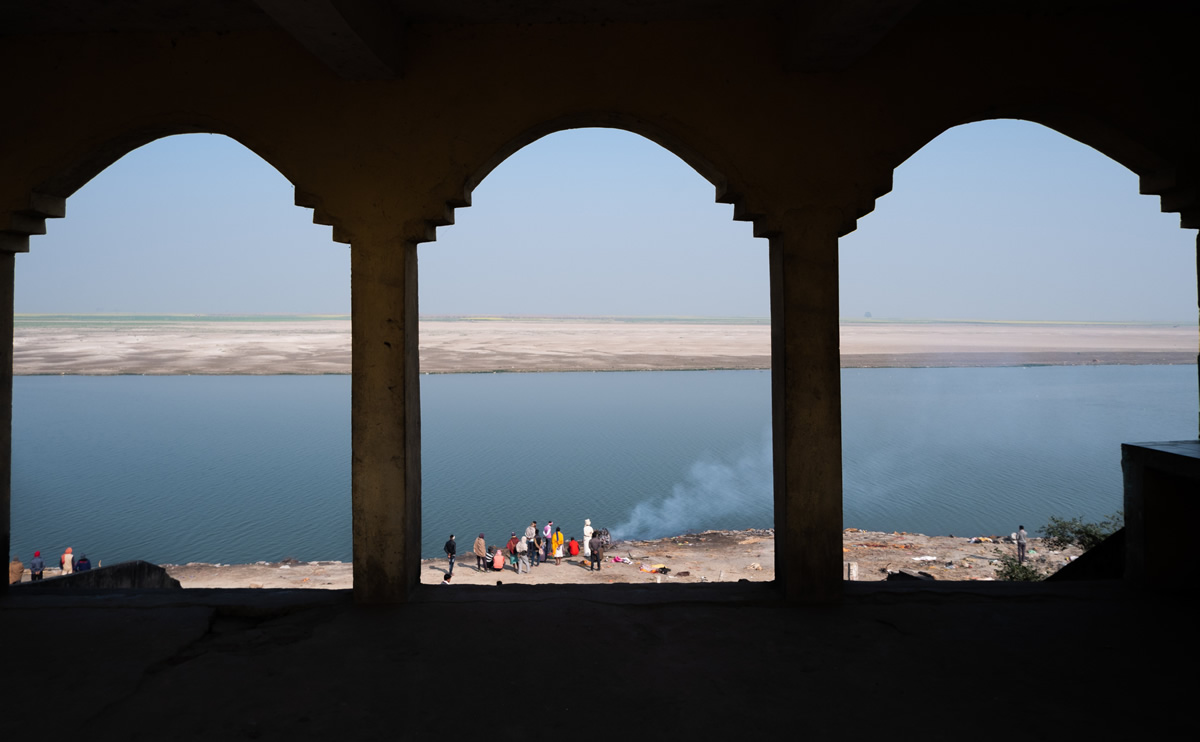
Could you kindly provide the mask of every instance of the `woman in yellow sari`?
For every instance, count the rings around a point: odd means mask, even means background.
[[[563,556],[563,551],[564,537],[559,527],[556,527],[555,532],[551,539],[551,547],[555,560],[556,566],[561,564],[561,560]]]

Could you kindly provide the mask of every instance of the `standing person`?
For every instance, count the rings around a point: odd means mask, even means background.
[[[9,566],[9,585],[21,582],[24,570],[24,564],[18,555],[14,555]]]
[[[477,560],[477,571],[482,572],[487,562],[487,550],[484,533],[480,533],[474,543],[473,552]]]
[[[592,571],[600,571],[600,562],[603,560],[603,546],[598,535],[593,535],[587,542],[590,558]]]
[[[30,564],[31,581],[40,581],[43,579],[44,567],[44,560],[40,557],[40,550],[35,552],[34,557]]]
[[[563,556],[564,538],[560,528],[556,527],[555,532],[551,540],[550,547],[555,560],[556,567],[560,565]]]
[[[585,519],[585,524],[583,530],[583,552],[585,558],[590,558],[590,543],[592,539],[593,531],[590,519]]]
[[[73,573],[74,565],[74,559],[72,547],[67,547],[64,553],[60,558],[60,564],[62,571],[62,575],[69,575]]]
[[[505,550],[509,557],[511,562],[514,566],[514,570],[516,568],[517,556],[517,551],[516,550],[520,540],[517,536],[515,532],[512,532],[510,539],[507,543]]]
[[[1023,525],[1019,525],[1019,529],[1017,533],[1017,538],[1016,542],[1017,548],[1018,562],[1023,564],[1025,560],[1027,536],[1027,533]]]
[[[456,556],[456,543],[454,534],[450,534],[448,541],[444,544],[444,550],[448,559],[449,568],[447,574],[453,575]]]
[[[535,542],[537,536],[539,532],[536,521],[532,521],[530,525],[525,530],[525,534],[524,534],[528,544],[532,546]],[[537,561],[535,560],[532,566],[537,566]]]
[[[531,572],[530,566],[529,553],[531,546],[526,537],[522,537],[516,547],[518,559],[517,573],[521,574],[522,567],[527,574]]]

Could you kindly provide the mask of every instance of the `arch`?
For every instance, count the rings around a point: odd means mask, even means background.
[[[290,206],[290,185],[278,170],[234,138],[222,136],[176,137],[154,143],[110,168],[113,177],[96,179],[78,194],[78,216],[90,215],[92,219],[79,219],[77,228],[65,231],[55,243],[67,247],[73,244],[77,250],[50,250],[22,259],[26,265],[15,286],[34,286],[32,265],[43,264],[41,288],[28,291],[26,312],[58,311],[89,312],[104,301],[104,293],[118,298],[124,287],[142,286],[150,299],[123,311],[171,311],[172,306],[200,312],[236,311],[265,314],[272,311],[301,312],[315,304],[309,297],[329,297],[321,303],[333,307],[332,311],[344,315],[349,298],[348,252],[328,249],[327,235],[305,224],[306,218]],[[288,407],[295,407],[295,400],[254,407],[272,393],[273,383],[262,390],[253,391],[242,411],[244,421],[278,427],[288,422]],[[119,246],[144,225],[148,217],[158,217],[161,228],[144,230],[141,246],[164,257],[165,265],[147,259],[133,250],[113,250],[115,261],[106,249],[90,249],[107,245]],[[97,285],[95,304],[73,302],[71,294],[61,290],[72,262],[76,265],[72,276],[81,276],[80,283]],[[168,415],[160,428],[163,440],[180,436],[188,417]],[[232,461],[246,446],[231,447],[222,455],[202,444],[191,447],[213,461],[223,456]],[[188,407],[187,400],[196,393],[196,387],[173,386],[175,393],[164,397]],[[329,490],[348,496],[349,482],[342,472],[339,467]],[[284,533],[294,528],[279,529],[282,521],[254,513],[267,532]],[[271,468],[255,464],[245,470],[258,476],[268,490],[271,479]],[[204,515],[215,517],[221,512],[194,492],[188,499],[197,500]],[[55,283],[60,284],[46,310],[32,306],[37,293],[49,298]],[[243,355],[250,335],[242,335],[242,342],[232,343],[229,355]],[[95,386],[95,399],[114,398],[111,386]],[[177,280],[182,273],[184,280],[173,285],[186,291],[155,289]],[[122,270],[120,263],[140,261],[137,270]],[[88,483],[89,471],[77,472],[76,482]],[[318,437],[311,435],[294,439],[302,446]],[[172,223],[199,226],[172,232]],[[171,270],[190,259],[195,259],[188,270]],[[103,274],[105,262],[117,264],[118,270]],[[304,424],[314,417],[303,411],[298,419]],[[81,259],[56,260],[55,253],[64,258],[71,252]],[[257,192],[264,200],[256,204],[247,198]],[[164,490],[171,486],[171,479],[159,478]],[[343,399],[335,411],[348,409],[348,400]],[[32,491],[25,488],[25,504],[37,501],[28,499]],[[122,322],[108,324],[120,334]],[[137,543],[121,537],[123,548]],[[93,270],[78,270],[81,265],[95,265]],[[137,459],[127,470],[139,471]],[[338,443],[349,437],[339,430]],[[66,408],[66,413],[78,414],[78,408]],[[270,261],[254,259],[259,255],[274,258]],[[234,423],[221,427],[234,428],[245,427]],[[319,267],[305,273],[305,265]],[[198,287],[194,292],[187,288],[189,283]],[[236,345],[241,345],[243,353],[236,353]],[[147,204],[157,213],[147,213]],[[167,268],[153,273],[152,267]],[[308,258],[289,261],[292,256]],[[302,407],[309,408],[310,397]],[[239,188],[235,178],[245,185]]]
[[[45,219],[65,217],[66,200],[103,171],[130,153],[157,140],[185,134],[208,134],[222,136],[234,141],[279,172],[295,189],[294,205],[313,210],[313,223],[333,227],[333,241],[348,244],[349,239],[335,219],[324,210],[320,198],[300,188],[282,157],[276,157],[269,147],[240,132],[234,132],[231,127],[180,122],[171,122],[132,127],[111,135],[78,154],[68,157],[66,162],[46,166],[53,173],[36,184],[28,196],[28,206],[14,213],[8,230],[0,230],[0,244],[12,251],[27,251],[29,236],[45,234]]]
[[[542,122],[523,131],[505,142],[468,177],[464,190],[469,195],[480,182],[498,165],[516,152],[535,141],[563,130],[587,128],[607,128],[624,130],[638,135],[654,142],[677,156],[713,185],[719,196],[725,192],[727,185],[726,177],[705,157],[674,134],[653,124],[626,114],[613,112],[593,112],[572,114]]]
[[[1036,123],[1093,149],[1120,164],[1139,177],[1141,194],[1160,196],[1163,213],[1181,213],[1181,228],[1200,228],[1200,201],[1190,187],[1198,177],[1188,169],[1180,166],[1180,159],[1152,149],[1139,138],[1112,123],[1085,111],[1061,105],[1031,104],[1006,106],[970,114],[956,119],[931,122],[929,127],[921,128],[915,138],[908,140],[893,167],[900,165],[948,130],[973,123],[992,120],[1015,120]]]
[[[1053,228],[1069,225],[1070,231],[1078,235],[1082,221],[1088,219],[1089,206],[1095,210],[1097,203],[1113,204],[1114,211],[1122,202],[1118,197],[1124,198],[1132,210],[1131,216],[1142,216],[1136,221],[1132,218],[1123,221],[1132,225],[1144,225],[1149,231],[1122,233],[1122,239],[1112,243],[1111,253],[1096,242],[1104,239],[1103,229],[1096,229],[1088,238],[1075,241],[1075,250],[1052,250],[1055,242],[1065,246],[1073,242],[1068,234],[1065,238],[1056,231],[1052,233],[1055,240],[1048,241],[1043,250],[1020,253],[1018,235],[991,243],[989,250],[969,250],[974,239],[982,241],[988,237],[974,237],[973,231],[989,231],[988,218],[996,218],[998,222],[1011,219],[1010,213],[1021,213],[1019,210],[1011,211],[1001,205],[1007,205],[1003,188],[987,191],[987,197],[973,199],[980,208],[978,213],[968,211],[971,199],[963,199],[961,202],[937,200],[928,202],[931,208],[922,213],[911,208],[917,199],[908,201],[910,209],[893,212],[894,215],[903,214],[903,218],[889,224],[877,224],[874,232],[876,251],[863,250],[869,255],[860,259],[866,264],[877,261],[874,269],[866,268],[859,276],[866,276],[868,270],[875,270],[876,282],[856,281],[857,276],[846,270],[852,266],[854,250],[848,245],[842,257],[843,274],[842,274],[843,297],[855,292],[854,283],[870,284],[870,289],[859,290],[859,298],[869,301],[876,291],[882,295],[884,283],[909,283],[915,286],[907,307],[918,306],[924,292],[940,281],[950,284],[971,285],[962,291],[964,300],[959,306],[985,307],[988,314],[955,314],[952,306],[949,313],[937,314],[938,306],[924,305],[919,312],[881,311],[877,307],[857,305],[857,314],[851,310],[852,305],[844,304],[843,317],[861,317],[864,309],[873,309],[876,321],[881,317],[937,318],[937,317],[965,317],[974,319],[1018,319],[1018,320],[1183,320],[1184,328],[1176,330],[1161,328],[1156,330],[1177,333],[1169,347],[1174,351],[1159,360],[1151,360],[1148,355],[1137,360],[1143,363],[1191,364],[1195,358],[1195,346],[1188,347],[1188,335],[1194,344],[1195,321],[1187,322],[1195,294],[1189,292],[1196,290],[1194,283],[1189,290],[1187,283],[1190,280],[1188,265],[1194,259],[1191,236],[1173,229],[1168,220],[1156,214],[1153,203],[1146,199],[1138,199],[1136,185],[1132,183],[1134,173],[1127,165],[1113,158],[1089,143],[1067,135],[1053,127],[1034,121],[1004,119],[1006,126],[984,126],[987,121],[995,122],[997,119],[985,119],[970,124],[978,124],[975,135],[963,134],[950,140],[959,143],[970,142],[971,146],[953,150],[957,157],[945,158],[946,148],[941,149],[943,160],[938,162],[938,173],[965,175],[964,180],[955,190],[969,193],[971,178],[973,173],[980,190],[991,188],[995,183],[1029,182],[1031,191],[1039,178],[1032,177],[1027,181],[1012,181],[1024,171],[1032,175],[1039,172],[1036,169],[1025,171],[1025,165],[1036,168],[1041,157],[1029,158],[1028,162],[1014,156],[1022,149],[1013,144],[1019,141],[1037,148],[1030,150],[1043,156],[1055,143],[1062,148],[1064,157],[1057,163],[1049,157],[1040,175],[1054,185],[1045,188],[1041,199],[1036,199],[1039,205],[1045,204],[1048,208],[1041,213],[1033,212],[1026,224],[1032,227],[1029,244],[1036,244],[1037,232],[1045,233],[1043,223]],[[923,442],[938,439],[937,429],[930,429],[924,434],[900,425],[912,440],[896,436],[890,438],[889,445],[861,446],[855,451],[851,443],[856,438],[864,440],[883,426],[860,424],[857,436],[847,436],[847,462],[857,458],[872,465],[877,461],[892,458],[906,463],[919,461],[918,453],[934,458]],[[1066,462],[1085,460],[1090,456],[1094,465],[1085,474],[1070,477],[1075,483],[1088,483],[1088,477],[1104,465],[1105,481],[1103,487],[1094,488],[1116,498],[1119,503],[1121,485],[1119,469],[1115,473],[1109,467],[1115,462],[1106,454],[1102,462],[1096,461],[1091,452],[1083,453],[1081,450],[1072,456],[1062,455],[1048,438],[1042,438],[1040,450],[1054,453],[1057,470],[1052,465],[1048,473],[1057,476],[1066,469]],[[948,470],[951,467],[943,462],[953,462],[955,466],[978,450],[1000,451],[1000,446],[990,446],[985,438],[974,439],[974,435],[986,436],[993,425],[1007,431],[1014,431],[1019,422],[1005,422],[1003,413],[993,422],[988,414],[979,416],[980,420],[988,420],[988,424],[965,426],[970,432],[951,445],[962,446],[963,456],[951,456],[944,453],[949,448],[944,441],[936,458],[940,471]],[[1058,359],[1051,358],[1049,353],[1042,355],[1040,352],[1023,357],[1014,356],[1002,362],[1006,365],[1083,365],[1095,362],[1091,354],[1079,358],[1070,358],[1081,348],[1071,347],[1070,332],[1055,328],[1063,334],[1042,351],[1063,351]],[[904,269],[892,273],[891,268],[881,270],[878,267],[894,256],[897,265],[911,260],[907,257],[920,251],[923,243],[927,249],[939,240],[930,236],[937,234],[937,227],[930,229],[928,222],[936,223],[943,214],[956,223],[949,234],[954,236],[943,240],[944,250],[938,253],[925,249],[925,254],[940,256],[934,260],[927,259],[916,268],[910,267],[906,273]],[[1036,270],[1042,255],[1053,262],[1056,270],[1041,270],[1043,276],[1064,279],[1061,296],[1071,296],[1076,289],[1080,298],[1069,304],[1048,299],[1058,291],[1038,292],[1029,278],[1030,268]],[[905,476],[895,476],[896,472],[884,473],[882,468],[876,470],[883,475],[864,487],[862,476],[853,488],[849,476],[847,477],[847,517],[853,509],[858,509],[857,518],[863,517],[862,508],[853,508],[852,497],[856,488],[860,497],[877,488],[882,482],[904,482]],[[997,158],[996,170],[1005,172],[990,173],[981,166],[988,160],[963,154],[960,159],[957,155],[968,152],[981,155],[989,149],[989,141],[1008,144],[1009,158]],[[906,184],[911,191],[927,199],[934,189],[921,187],[939,179],[928,175],[929,170],[922,171],[925,177],[909,171],[906,179],[896,174],[903,191]],[[994,295],[1013,294],[1031,296],[1031,301],[1007,301],[1007,308],[997,302],[989,307],[973,300],[981,291]],[[1082,423],[1074,428],[1079,432],[1061,432],[1052,442],[1086,440],[1101,425]],[[1119,300],[1113,298],[1114,290],[1123,287],[1128,291],[1135,281],[1143,283],[1140,302],[1129,302],[1121,309]],[[1038,431],[1040,426],[1034,422],[1039,406],[1031,412],[1026,408],[1030,436],[1026,436],[1023,429],[1021,435],[1012,435],[997,442],[1007,446],[1011,442],[1016,446],[1024,445],[1024,440]],[[1047,395],[1043,408],[1048,416],[1051,409],[1063,410],[1074,415],[1085,406],[1077,403],[1074,407],[1054,405],[1065,400],[1056,400],[1052,389],[1045,389]],[[946,267],[954,259],[954,252],[974,252],[984,259],[977,262],[971,257],[971,263],[959,266],[959,271]],[[914,478],[909,482],[916,485],[915,489],[938,480],[930,472],[931,466],[913,466],[922,478]],[[1117,261],[1124,257],[1129,260],[1121,270],[1094,268],[1088,281],[1087,268],[1078,263],[1103,263],[1120,265]],[[1048,298],[1040,309],[1032,310],[1029,315],[1006,316],[1003,311],[1022,311],[1026,306],[1034,306],[1037,300],[1033,298],[1039,293]],[[1106,170],[1114,176],[1109,188],[1090,188],[1090,176],[1101,178]],[[1157,252],[1130,249],[1151,242],[1142,235],[1153,235],[1161,248]],[[1077,311],[1084,304],[1084,298],[1092,299],[1088,310],[1093,316],[1072,316],[1070,313],[1054,314],[1050,312]],[[860,395],[858,398],[849,393],[843,396],[843,409],[850,410],[860,407]],[[1016,380],[1044,373],[1046,370],[1033,370],[1028,374],[1016,370],[1008,378],[1019,384]],[[1023,484],[1011,487],[1010,492],[1048,481],[1048,477],[1027,480]],[[1022,464],[1012,468],[1021,472],[1031,470],[1026,460],[1014,455],[1006,457],[1011,461],[1021,460]],[[980,372],[967,370],[947,372],[946,381],[956,375],[961,380],[967,374],[976,374]],[[911,235],[904,235],[903,223],[921,224],[922,228],[913,230]],[[937,137],[920,151],[922,155],[931,153],[938,144]],[[1046,522],[1044,518],[1025,521],[1032,531]],[[843,353],[880,352],[866,349],[848,350],[850,343],[843,342]],[[1172,261],[1170,267],[1158,273],[1151,273],[1154,264],[1167,265],[1167,261]],[[1119,507],[1119,504],[1110,505],[1103,513],[1091,513],[1090,518],[1108,514]],[[944,131],[938,138],[958,129],[972,129],[967,123]],[[1010,159],[1020,165],[1011,169],[1000,164],[1001,160]],[[1157,303],[1156,298],[1168,293],[1173,303]],[[983,260],[994,259],[991,269],[979,269]],[[1130,438],[1137,439],[1147,435],[1145,432],[1128,431]],[[932,382],[926,385],[914,384],[915,391],[925,393]],[[1170,418],[1176,425],[1175,435],[1180,435],[1179,415]],[[980,390],[981,397],[994,399],[992,390]],[[1075,174],[1076,186],[1071,183],[1071,173],[1088,172],[1087,178]],[[875,373],[875,371],[849,372],[861,375],[860,380]],[[921,413],[912,413],[911,422],[920,424]],[[1070,285],[1077,275],[1086,279],[1077,286]],[[1176,395],[1176,411],[1187,397]],[[1102,211],[1093,211],[1097,225],[1101,222]],[[1119,442],[1110,440],[1105,444],[1115,451]],[[991,135],[1012,135],[1013,139],[994,139]],[[1122,222],[1120,218],[1109,220],[1107,228]],[[1044,436],[1051,428],[1044,423],[1040,425]],[[1114,397],[1111,401],[1116,409],[1122,397]],[[1069,369],[1050,369],[1050,373],[1069,372]],[[1068,211],[1074,202],[1080,205],[1078,211]],[[1096,288],[1107,277],[1110,280],[1103,284],[1104,290],[1098,291]],[[1050,255],[1056,252],[1058,256],[1075,255],[1075,260]],[[1105,373],[1105,370],[1085,370],[1084,373]],[[1018,137],[1018,131],[1024,129],[1028,138]],[[1003,250],[1005,243],[1019,249]],[[972,277],[982,276],[977,283],[971,284]],[[913,171],[916,169],[918,157],[913,157]],[[1049,179],[1062,173],[1063,180]],[[1145,274],[1137,263],[1146,264]],[[911,372],[899,372],[898,379]],[[851,520],[846,524],[856,526],[860,524]],[[1063,200],[1056,202],[1054,196],[1061,195]],[[927,405],[929,409],[938,409],[936,404]],[[1080,191],[1088,194],[1086,198],[1080,198]],[[860,464],[860,472],[870,468]],[[1138,346],[1120,343],[1131,349]],[[893,349],[896,353],[905,352],[900,348]],[[1127,394],[1136,398],[1136,390]],[[1111,306],[1113,315],[1105,314]],[[997,223],[996,231],[1005,228]],[[964,444],[964,441],[974,440],[973,444]],[[1085,389],[1085,382],[1080,383],[1080,388]],[[914,447],[906,452],[904,446]],[[890,226],[900,226],[899,229],[890,229]],[[982,328],[983,333],[994,331]],[[1183,422],[1190,422],[1190,414]],[[1087,184],[1087,188],[1074,189]],[[864,243],[868,242],[864,230]],[[867,247],[866,243],[854,247]],[[941,350],[954,350],[953,348],[942,348]],[[979,380],[988,377],[976,376]],[[952,532],[959,534],[957,527]],[[986,346],[976,350],[987,350]],[[850,361],[847,365],[858,365]],[[874,365],[868,361],[865,366]],[[1136,360],[1130,357],[1124,360]],[[1061,515],[1061,511],[1052,514]],[[979,505],[982,510],[986,505]]]
[[[730,220],[730,207],[711,202],[710,181],[662,144],[624,127],[555,127],[555,131],[532,140],[481,181],[472,212],[439,240],[447,244],[420,254],[421,315],[541,314],[571,316],[575,325],[597,333],[599,346],[611,351],[602,326],[587,327],[585,315],[627,314],[661,317],[665,314],[765,318],[769,313],[768,243],[751,239],[750,228]],[[496,361],[479,355],[483,371],[523,366],[507,327],[525,328],[521,322],[427,323],[421,325],[422,464],[422,549],[425,557],[434,556],[450,530],[460,535],[471,522],[492,537],[518,524],[475,507],[463,508],[476,498],[459,499],[469,490],[485,501],[498,492],[520,491],[540,516],[551,514],[567,534],[579,537],[584,515],[617,534],[617,524],[638,522],[632,514],[640,499],[657,506],[698,500],[698,483],[685,477],[689,465],[724,471],[753,466],[753,518],[737,527],[767,527],[773,522],[769,446],[763,439],[769,428],[769,325],[760,319],[753,328],[728,327],[730,333],[756,333],[757,373],[738,375],[760,394],[721,417],[734,430],[739,413],[754,419],[754,436],[722,438],[754,450],[738,458],[733,446],[705,458],[701,448],[644,446],[645,465],[629,465],[630,458],[609,458],[618,445],[603,446],[589,436],[604,432],[628,442],[646,431],[636,408],[665,409],[663,430],[677,430],[686,412],[671,408],[667,391],[632,406],[624,426],[583,402],[595,395],[619,407],[623,396],[604,397],[618,380],[634,397],[644,381],[678,379],[671,387],[694,410],[726,396],[697,393],[712,379],[737,380],[730,374],[612,374],[570,373],[426,376],[427,371],[459,370],[438,359],[438,339],[465,327],[496,327],[474,347],[491,342]],[[557,463],[554,467],[483,466],[491,446],[463,443],[471,433],[494,437],[490,406],[522,398],[530,411],[541,397],[562,394],[565,387],[576,391],[545,412],[552,422],[527,430],[517,424],[502,438],[519,440],[499,462],[519,461],[530,451]],[[460,447],[448,448],[442,434],[459,415],[446,413],[448,383],[460,383],[478,432],[457,430]],[[558,371],[613,367],[590,353],[561,367],[554,356],[527,370]],[[523,470],[564,469],[555,487],[524,484]],[[598,462],[615,475],[598,489],[588,481]],[[557,449],[562,437],[593,441],[593,445],[567,452]],[[704,523],[695,518],[675,531],[654,522],[655,537],[676,534]],[[488,487],[475,490],[472,474],[487,470]],[[690,491],[671,500],[672,486],[682,481]],[[626,331],[649,325],[607,323]],[[553,220],[549,237],[538,227]],[[636,480],[637,472],[654,471],[654,476]],[[534,348],[550,347],[535,334]],[[731,491],[718,501],[737,502]],[[460,554],[470,546],[469,539],[460,543]],[[541,281],[522,282],[536,272]]]
[[[766,230],[761,225],[765,218],[762,214],[746,212],[743,203],[743,189],[733,186],[725,173],[697,148],[666,128],[625,113],[609,111],[594,111],[569,114],[538,123],[507,139],[476,167],[468,172],[462,184],[460,197],[446,199],[445,217],[431,220],[423,242],[435,241],[436,227],[452,225],[454,209],[470,206],[474,189],[499,165],[527,145],[555,133],[572,129],[595,128],[617,129],[635,134],[653,142],[676,156],[715,187],[715,202],[734,205],[733,220],[753,222],[755,237],[767,237]]]

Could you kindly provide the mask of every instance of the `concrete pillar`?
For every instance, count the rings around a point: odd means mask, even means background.
[[[815,219],[795,215],[770,242],[772,341],[773,451],[776,541],[776,579],[782,582],[787,599],[811,602],[826,602],[838,599],[842,588],[842,493],[841,426],[837,251],[839,219],[818,214]]]
[[[417,296],[417,245],[394,239],[353,239],[351,248],[352,320],[352,494],[354,595],[358,603],[394,603],[406,601],[419,582],[420,550],[420,409],[418,381]]]
[[[5,564],[11,557],[11,487],[12,409],[13,335],[15,253],[0,250],[0,334],[0,415],[0,541]],[[7,580],[4,580],[4,586],[1,590],[7,591]]]

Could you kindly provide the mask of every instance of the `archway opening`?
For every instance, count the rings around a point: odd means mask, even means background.
[[[474,189],[471,208],[457,211],[455,227],[439,230],[438,241],[420,247],[423,583],[440,582],[448,567],[442,551],[449,534],[457,536],[458,581],[629,582],[664,580],[770,579],[774,561],[768,538],[750,557],[739,552],[737,571],[691,563],[686,545],[671,545],[669,559],[655,540],[713,529],[769,529],[772,521],[769,283],[766,240],[754,240],[749,226],[732,221],[731,207],[714,203],[713,186],[671,153],[638,135],[615,129],[576,129],[545,136],[508,158]],[[567,557],[524,574],[507,564],[502,575],[476,568],[473,543],[482,532],[485,546],[505,549],[513,533],[519,538],[534,520],[541,531],[550,519],[568,542]],[[608,555],[631,558],[631,564],[610,564],[595,577],[581,556],[569,556],[570,537],[582,541],[586,521],[623,543]],[[642,564],[668,566],[668,577],[640,572]],[[751,562],[767,569],[748,572]]]
[[[880,567],[924,569],[940,580],[991,577],[990,561],[1016,548],[1005,543],[972,549],[970,559],[951,542],[935,544],[894,532],[944,537],[1009,537],[1022,525],[1035,537],[1054,518],[1100,522],[1122,509],[1121,442],[1194,437],[1196,332],[1195,234],[1178,228],[1178,217],[1159,213],[1157,199],[1139,197],[1136,176],[1103,155],[1048,128],[1021,121],[987,121],[949,129],[896,170],[893,190],[840,246],[843,374],[844,526],[867,530],[846,559],[860,562],[859,579],[880,579]],[[1056,570],[1067,556],[1043,548],[1035,564],[1045,572]]]
[[[68,219],[57,221],[16,260],[12,521],[12,548],[27,560],[39,549],[52,570],[67,546],[97,567],[134,559],[163,564],[245,564],[329,560],[350,561],[349,377],[320,374],[349,372],[349,255],[311,224],[311,214],[292,205],[292,186],[274,168],[230,138],[210,135],[182,135],[158,140],[125,155],[70,198]],[[185,586],[241,587],[277,584],[274,578],[211,569],[183,581]],[[310,587],[327,581],[299,567],[278,573]]]

